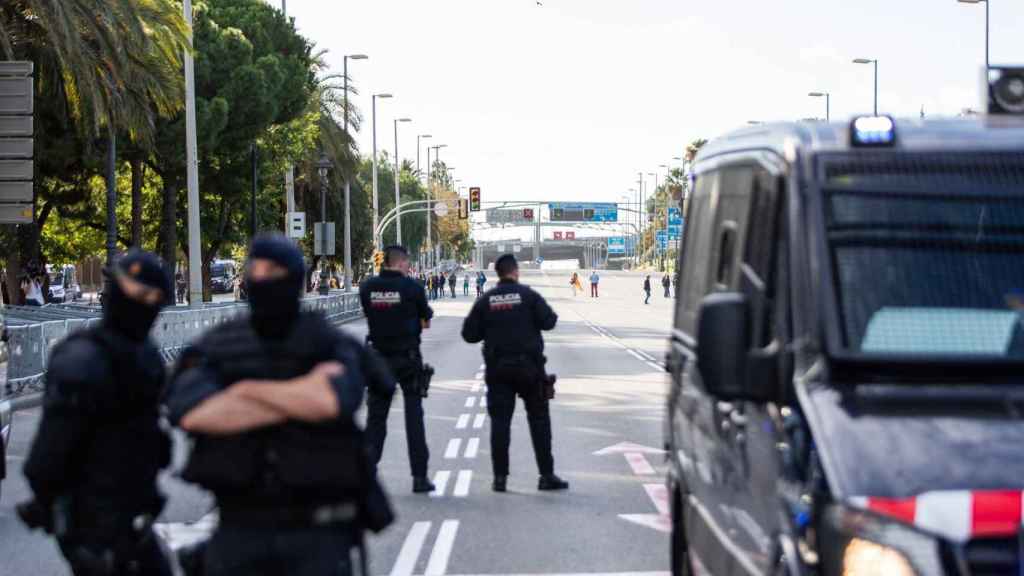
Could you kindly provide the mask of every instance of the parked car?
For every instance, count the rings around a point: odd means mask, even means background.
[[[1024,486],[1024,200],[1024,117],[897,121],[884,117],[858,118],[848,125],[802,123],[751,127],[706,145],[695,160],[680,267],[682,274],[667,365],[672,377],[667,413],[673,575],[692,574],[695,563],[715,575],[1012,575],[1024,573],[1021,515]]]
[[[235,289],[235,281],[237,277],[237,273],[236,262],[229,260],[215,260],[211,265],[210,274],[211,292],[217,294],[232,293]]]
[[[70,265],[56,266],[48,265],[47,270],[49,277],[49,289],[47,301],[56,303],[73,302],[80,300],[82,297],[82,291],[77,279],[76,270],[74,266]]]

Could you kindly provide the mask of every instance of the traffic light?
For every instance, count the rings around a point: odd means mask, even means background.
[[[468,219],[469,215],[469,200],[460,198],[459,201],[459,218],[463,220]]]
[[[381,251],[375,251],[373,257],[374,265],[376,270],[379,270],[383,266],[384,260],[384,253]]]
[[[470,199],[469,197],[470,209],[471,211],[476,212],[481,210],[481,189],[478,187],[471,187],[470,190]]]

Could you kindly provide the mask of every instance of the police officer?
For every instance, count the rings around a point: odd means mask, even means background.
[[[219,511],[219,524],[205,551],[204,573],[211,576],[248,574],[310,576],[352,574],[351,551],[362,548],[362,528],[380,529],[391,520],[377,521],[369,495],[380,495],[365,450],[365,440],[353,417],[361,403],[365,386],[361,344],[337,329],[320,313],[300,311],[305,271],[301,252],[291,241],[277,234],[254,239],[245,270],[250,314],[215,327],[184,354],[165,399],[171,421],[189,433],[195,441],[182,477],[213,492]]]
[[[109,288],[100,325],[76,332],[54,348],[46,375],[43,416],[23,470],[36,499],[19,507],[19,513],[30,527],[42,528],[53,534],[75,575],[171,575],[171,570],[151,526],[165,504],[157,486],[158,472],[170,463],[170,440],[159,424],[159,398],[165,375],[162,355],[147,336],[163,304],[173,295],[170,278],[154,255],[133,249],[107,270]]]
[[[389,246],[384,251],[384,262],[380,275],[365,281],[360,287],[360,299],[369,327],[369,339],[375,349],[383,355],[402,389],[408,452],[415,493],[430,493],[436,488],[427,476],[429,453],[427,446],[422,402],[426,394],[426,380],[420,346],[420,337],[423,329],[429,328],[434,313],[428,304],[424,288],[407,276],[410,264],[408,251],[402,246]],[[393,394],[380,394],[372,390],[368,395],[367,434],[375,464],[381,460],[387,432],[387,421]]]
[[[506,492],[509,469],[509,453],[511,424],[517,395],[523,399],[526,408],[530,433],[540,475],[538,490],[566,490],[570,485],[554,474],[549,400],[546,390],[547,377],[545,373],[544,344],[541,332],[552,330],[557,323],[557,316],[541,295],[519,282],[518,263],[513,255],[505,254],[496,261],[495,269],[499,277],[499,284],[479,298],[464,323],[461,336],[469,343],[484,342],[483,351],[486,367],[488,409],[491,419],[491,449],[494,472],[493,490],[497,492]]]

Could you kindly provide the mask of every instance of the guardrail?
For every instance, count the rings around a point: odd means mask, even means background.
[[[50,352],[61,341],[71,333],[94,325],[100,321],[99,308],[82,306],[51,306],[37,308],[12,308],[7,330],[9,356],[5,383],[0,390],[0,400],[15,410],[31,408],[41,404],[43,383]],[[201,334],[219,324],[247,313],[247,305],[243,303],[211,304],[199,309],[168,308],[159,315],[151,334],[167,363],[173,362],[188,345]],[[303,308],[322,312],[328,319],[337,324],[361,317],[362,313],[357,292],[338,292],[325,296],[311,296],[303,300]]]

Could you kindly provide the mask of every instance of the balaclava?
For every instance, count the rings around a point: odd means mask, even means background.
[[[287,270],[287,274],[279,279],[255,282],[247,276],[246,282],[252,322],[257,332],[266,337],[280,337],[286,335],[299,314],[304,281],[304,266],[302,254],[294,242],[278,234],[265,234],[254,239],[249,254],[249,260],[264,259],[271,261]]]
[[[151,253],[136,249],[132,249],[125,254],[106,272],[109,278],[110,293],[106,299],[103,315],[104,324],[130,339],[141,342],[146,339],[159,313],[172,289],[170,278],[159,259]],[[160,304],[149,305],[129,297],[121,288],[117,281],[118,277],[126,277],[147,286],[162,290],[165,298]]]

